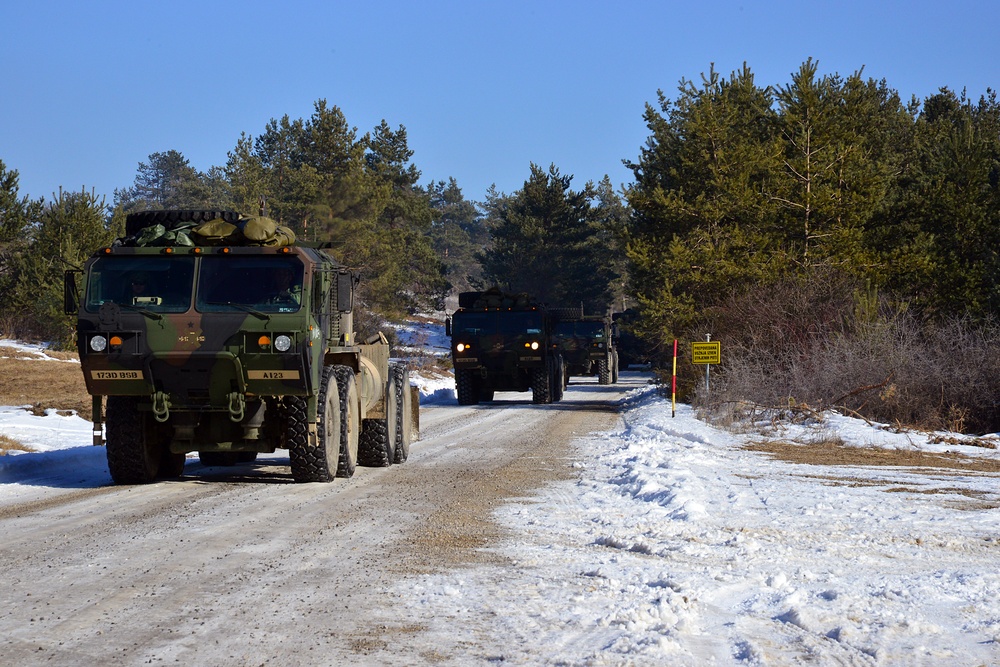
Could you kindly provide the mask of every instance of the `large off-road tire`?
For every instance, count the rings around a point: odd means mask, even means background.
[[[394,462],[398,464],[406,461],[409,454],[410,445],[413,435],[413,408],[412,397],[407,366],[403,364],[391,364],[390,369],[390,376],[393,388],[397,395],[397,429],[394,452]]]
[[[337,474],[341,443],[341,401],[335,366],[327,366],[323,368],[317,411],[318,422],[316,443],[310,443],[308,436],[307,406],[304,397],[290,396],[285,398],[285,418],[286,428],[285,441],[288,448],[292,475],[295,482],[331,482]]]
[[[398,396],[390,373],[384,390],[385,412],[385,418],[369,418],[363,420],[359,443],[358,460],[361,465],[371,467],[388,467],[394,462],[397,431],[399,427]]]
[[[606,359],[602,359],[597,362],[598,374],[598,383],[601,385],[608,385],[611,381],[611,369]]]
[[[557,356],[553,364],[552,389],[552,398],[553,402],[558,402],[562,400],[564,394],[564,390],[566,386],[566,374],[564,360],[562,356]]]
[[[140,397],[122,396],[109,396],[107,401],[106,418],[106,451],[109,469],[113,480],[116,484],[141,484],[153,482],[158,473],[162,456],[162,444],[154,428],[145,428],[147,419],[139,409]]]
[[[232,211],[206,210],[151,210],[132,213],[126,216],[126,235],[131,237],[146,227],[157,224],[161,224],[168,230],[191,223],[199,223],[219,219],[235,224],[239,219],[239,213]]]
[[[337,382],[340,398],[341,425],[340,440],[340,455],[336,473],[338,477],[348,478],[353,476],[357,464],[361,418],[360,414],[361,408],[360,400],[354,372],[349,366],[335,366]]]
[[[164,443],[162,449],[161,459],[158,473],[158,477],[162,479],[175,479],[182,476],[186,461],[186,455],[183,453],[176,453],[170,452],[169,447]]]
[[[553,402],[551,393],[552,385],[552,372],[551,363],[547,362],[544,367],[538,368],[532,370],[532,402],[536,404],[545,404]]]
[[[457,369],[455,372],[455,378],[457,397],[459,405],[475,405],[479,403],[480,399],[480,382],[476,371],[465,369]]]

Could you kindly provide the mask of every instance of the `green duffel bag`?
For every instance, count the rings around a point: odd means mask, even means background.
[[[142,247],[183,246],[191,246],[196,245],[190,237],[190,229],[186,228],[180,228],[168,230],[161,224],[155,224],[142,229],[136,237],[135,241],[135,245]]]
[[[192,234],[192,238],[197,245],[223,245],[232,242],[237,229],[236,225],[225,221],[219,218],[199,224],[191,230]]]
[[[296,239],[296,235],[289,227],[278,225],[273,236],[269,239],[261,243],[262,246],[275,247],[291,246],[295,244]]]
[[[275,235],[277,228],[275,221],[267,217],[258,216],[258,217],[243,218],[236,223],[244,239],[250,244],[272,245],[269,242]]]
[[[135,239],[135,244],[142,247],[155,245],[166,233],[166,229],[164,225],[160,224],[154,224],[146,227],[139,231]]]

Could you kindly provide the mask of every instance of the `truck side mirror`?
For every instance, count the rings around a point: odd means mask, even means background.
[[[79,300],[75,277],[77,273],[83,273],[78,270],[68,270],[64,272],[64,313],[70,315],[78,313],[79,309]]]
[[[451,338],[452,334],[452,319],[449,315],[446,319],[445,325],[446,335]]]
[[[340,312],[349,312],[353,310],[353,276],[351,272],[343,271],[345,272],[338,272],[337,291],[337,310]]]

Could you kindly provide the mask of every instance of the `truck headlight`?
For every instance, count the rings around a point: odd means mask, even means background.
[[[274,348],[280,352],[287,352],[291,347],[292,342],[289,336],[285,335],[277,335],[274,340]]]
[[[458,343],[456,346],[456,351],[460,353],[465,351],[465,350],[469,348],[469,346],[463,343]]]
[[[90,340],[89,347],[95,352],[103,352],[107,347],[107,339],[102,335],[94,335]]]

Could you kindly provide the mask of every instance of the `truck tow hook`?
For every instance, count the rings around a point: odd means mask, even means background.
[[[163,423],[169,420],[169,396],[166,392],[158,391],[152,395],[152,409],[154,417],[158,422]]]
[[[239,423],[244,419],[246,403],[243,394],[239,392],[231,392],[229,395],[229,410],[231,422]]]

